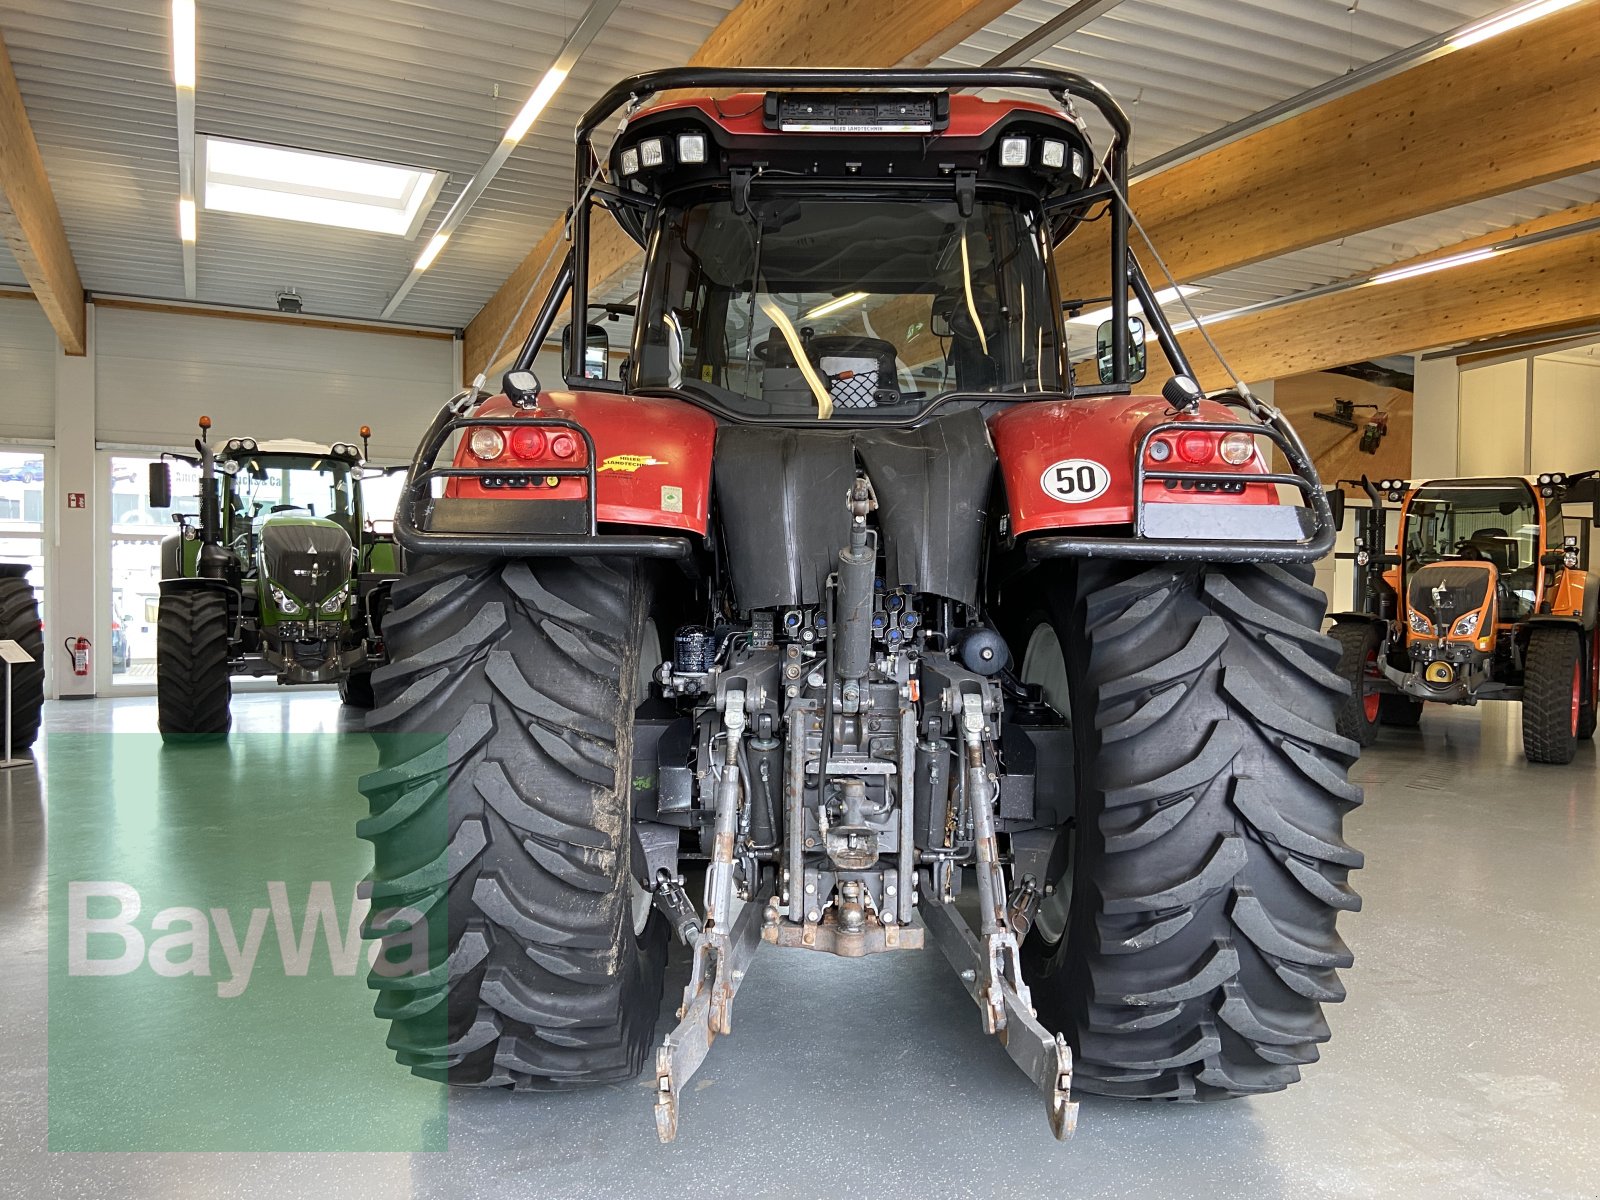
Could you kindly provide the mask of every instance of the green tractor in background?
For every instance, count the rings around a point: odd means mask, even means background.
[[[381,627],[392,581],[400,572],[393,532],[378,532],[363,514],[361,480],[378,471],[363,466],[369,427],[361,427],[362,446],[231,438],[215,447],[209,442],[210,419],[201,416],[195,456],[169,454],[150,467],[150,507],[172,506],[170,458],[199,468],[199,514],[174,513],[180,531],[163,541],[157,645],[158,724],[164,738],[218,737],[229,730],[232,675],[273,676],[286,685],[337,682],[343,702],[363,708],[372,705],[371,671],[386,660]]]

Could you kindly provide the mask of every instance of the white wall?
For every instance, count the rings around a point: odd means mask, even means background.
[[[1413,432],[1411,478],[1418,479],[1453,476],[1457,472],[1460,393],[1460,373],[1457,360],[1453,357],[1429,359],[1418,355],[1415,367],[1413,405]]]
[[[54,434],[54,376],[57,345],[53,331],[41,309],[31,298],[19,299],[0,297],[0,438],[49,440]]]
[[[318,442],[354,440],[362,423],[373,427],[372,459],[383,462],[408,460],[420,435],[443,401],[455,391],[451,341],[246,320],[108,308],[97,316],[96,378],[101,401],[95,424],[101,444],[184,447],[195,438],[197,417],[209,414],[219,436],[295,437]]]
[[[1520,475],[1530,470],[1527,457],[1528,395],[1529,363],[1524,358],[1465,370],[1460,376],[1458,471],[1461,476]]]
[[[1532,457],[1535,471],[1557,470],[1571,473],[1600,466],[1600,360],[1574,361],[1547,356],[1534,360],[1533,388]]]

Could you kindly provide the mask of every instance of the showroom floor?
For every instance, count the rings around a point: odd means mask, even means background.
[[[677,1143],[663,1148],[654,1141],[648,1081],[571,1095],[460,1094],[449,1101],[447,1153],[48,1153],[46,1098],[61,1095],[46,1070],[47,890],[63,867],[56,854],[77,832],[54,827],[48,860],[35,770],[0,772],[0,1009],[0,1196],[301,1197],[961,1195],[1451,1197],[1592,1196],[1600,1192],[1600,971],[1600,783],[1592,744],[1571,767],[1532,767],[1521,761],[1516,706],[1488,704],[1479,712],[1429,712],[1420,735],[1388,731],[1356,768],[1368,802],[1351,817],[1346,836],[1368,856],[1358,882],[1366,907],[1342,926],[1358,965],[1345,976],[1350,999],[1330,1013],[1335,1036],[1303,1083],[1283,1094],[1207,1107],[1135,1106],[1085,1099],[1076,1140],[1062,1146],[1049,1139],[1042,1106],[996,1044],[981,1035],[975,1010],[935,952],[848,962],[763,949],[736,1004],[734,1035],[718,1043],[686,1099]],[[345,729],[337,699],[328,692],[237,697],[236,729],[268,735]],[[151,699],[50,705],[47,731],[148,734],[155,726]],[[362,800],[355,794],[303,797],[343,828],[355,823]],[[113,812],[113,839],[141,837],[131,814]],[[192,837],[168,869],[201,872]],[[296,822],[293,808],[267,808],[268,821]],[[66,760],[76,744],[67,737],[45,751]]]

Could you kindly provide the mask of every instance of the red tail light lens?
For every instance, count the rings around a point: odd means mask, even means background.
[[[514,454],[523,459],[538,459],[544,457],[548,448],[548,437],[542,428],[516,428],[511,434],[511,447]]]
[[[578,451],[578,439],[568,432],[560,431],[551,436],[549,440],[549,452],[557,458],[566,459],[574,458]]]
[[[1209,462],[1214,458],[1216,443],[1214,435],[1202,432],[1188,432],[1179,436],[1177,443],[1178,455],[1185,461],[1192,464],[1200,464]]]

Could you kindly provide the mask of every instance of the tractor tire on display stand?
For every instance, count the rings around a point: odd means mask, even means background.
[[[16,641],[34,660],[30,663],[14,664],[11,668],[12,753],[16,753],[33,745],[39,733],[44,695],[44,648],[36,596],[22,566],[0,565],[0,640]]]
[[[1044,908],[1024,947],[1024,965],[1041,1021],[1066,1035],[1074,1050],[1075,1090],[1123,1097],[1204,1100],[1279,1090],[1294,1082],[1330,1034],[1320,1008],[1345,996],[1337,972],[1352,960],[1335,927],[1338,914],[1361,906],[1347,879],[1363,860],[1340,836],[1344,814],[1361,802],[1361,791],[1345,777],[1358,747],[1335,731],[1336,715],[1347,694],[1337,668],[1340,648],[1319,632],[1325,604],[1308,567],[1134,565],[1087,562],[1043,582],[1070,685],[1080,799],[1065,864],[1054,884],[1052,922]]]
[[[197,587],[162,592],[159,603],[157,637],[158,728],[166,742],[215,740],[225,736],[231,727],[231,677],[229,667],[229,623],[226,597],[218,592]]]
[[[1345,621],[1335,624],[1330,633],[1341,649],[1337,672],[1349,685],[1351,691],[1341,700],[1337,710],[1337,730],[1342,735],[1356,741],[1363,748],[1377,741],[1384,696],[1368,687],[1369,676],[1377,669],[1378,655],[1382,637],[1380,627],[1370,622]]]
[[[1525,659],[1522,707],[1522,726],[1525,755],[1531,763],[1569,764],[1575,756],[1581,728],[1582,695],[1584,688],[1580,632],[1575,628],[1560,626],[1535,626],[1530,632]]]
[[[394,585],[394,607],[383,625],[391,662],[373,673],[377,705],[367,722],[379,745],[379,768],[361,781],[371,812],[357,830],[374,848],[370,936],[404,937],[382,914],[407,908],[426,920],[438,954],[436,980],[369,978],[379,995],[374,1011],[393,1021],[388,1043],[413,1074],[453,1084],[534,1088],[625,1080],[637,1074],[648,1057],[662,993],[668,927],[630,873],[632,733],[650,594],[646,573],[632,563],[610,559],[437,559]],[[417,745],[428,734],[449,735],[443,750]]]

